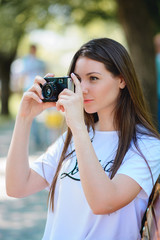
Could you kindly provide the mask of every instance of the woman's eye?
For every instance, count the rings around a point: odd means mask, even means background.
[[[92,81],[97,80],[98,80],[98,78],[94,76],[92,76],[91,75],[90,80],[94,80]]]

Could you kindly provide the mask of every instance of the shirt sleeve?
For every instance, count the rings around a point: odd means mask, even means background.
[[[130,150],[127,153],[120,167],[117,172],[117,174],[124,174],[132,178],[140,185],[142,189],[138,195],[139,198],[143,198],[144,199],[149,197],[151,193],[153,186],[152,177],[153,175],[154,184],[157,179],[160,172],[160,141],[157,139],[147,137],[150,139],[144,139],[139,140],[138,144],[140,149],[142,153],[145,157],[147,162],[148,162],[150,169],[150,171],[147,165],[147,164],[144,159],[134,146],[132,146]],[[151,173],[152,171],[152,175],[151,177]]]
[[[30,164],[30,167],[41,176],[49,183],[49,187],[50,187],[54,176],[60,159],[64,144],[65,138],[65,133],[63,136],[59,137],[57,141],[52,145],[48,148],[48,150],[43,154],[35,161]],[[47,189],[49,189],[48,187]]]

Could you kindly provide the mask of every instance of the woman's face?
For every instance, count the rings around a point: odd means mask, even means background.
[[[120,90],[121,89],[125,87],[125,83],[123,79],[122,78],[113,76],[105,67],[103,63],[90,59],[86,57],[81,57],[77,60],[74,72],[75,74],[81,82],[81,84],[84,100],[84,108],[87,113],[93,113],[97,112],[99,114],[98,115],[103,112],[106,113],[111,114],[116,104],[117,100]]]

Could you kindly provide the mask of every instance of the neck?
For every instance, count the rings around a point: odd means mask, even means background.
[[[114,131],[116,130],[114,126],[113,121],[114,117],[113,119],[113,114],[109,114],[108,117],[106,113],[104,114],[98,114],[99,120],[96,124],[95,127],[96,130],[101,131]]]

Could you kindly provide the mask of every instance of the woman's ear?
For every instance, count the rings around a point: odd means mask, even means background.
[[[126,85],[124,78],[121,76],[119,78],[119,85],[120,89],[124,89]]]

